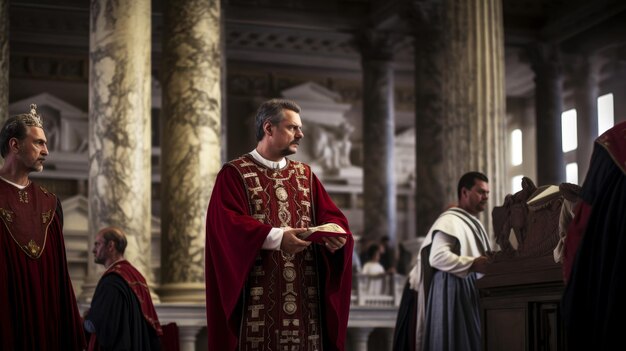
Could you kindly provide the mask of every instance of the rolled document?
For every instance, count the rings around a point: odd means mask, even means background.
[[[313,227],[309,227],[307,231],[304,232],[297,235],[300,239],[320,243],[324,243],[322,239],[324,237],[347,237],[348,233],[340,226],[334,223],[326,223],[321,225]]]

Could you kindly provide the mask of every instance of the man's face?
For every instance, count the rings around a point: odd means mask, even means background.
[[[282,156],[286,156],[294,154],[297,152],[300,140],[302,139],[304,135],[302,131],[302,123],[299,114],[293,111],[284,109],[283,113],[284,117],[279,124],[275,126],[271,126],[271,146]]]
[[[107,244],[102,234],[98,234],[95,239],[94,246],[92,252],[94,255],[94,262],[97,264],[102,264],[104,265],[108,257],[108,253],[107,249],[108,243]]]
[[[41,172],[43,169],[43,164],[47,155],[48,155],[47,142],[43,129],[31,126],[32,127],[27,127],[27,132],[25,137],[22,141],[18,141],[19,148],[17,156],[17,159],[27,171],[28,173],[33,172]]]
[[[488,183],[481,180],[475,179],[474,186],[470,189],[462,188],[462,195],[460,203],[460,207],[472,214],[475,215],[485,210],[488,201],[489,191]]]

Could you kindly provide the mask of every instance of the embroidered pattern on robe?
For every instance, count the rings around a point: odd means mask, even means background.
[[[244,299],[242,328],[239,340],[241,350],[273,350],[306,351],[321,350],[321,336],[318,274],[316,267],[316,256],[314,246],[310,245],[305,251],[294,255],[272,250],[261,250],[248,277]],[[230,162],[239,172],[244,182],[249,200],[250,212],[254,218],[263,223],[278,227],[308,227],[312,225],[311,172],[309,167],[301,163],[289,160],[284,168],[276,170],[269,169],[257,163],[249,156],[243,156]]]

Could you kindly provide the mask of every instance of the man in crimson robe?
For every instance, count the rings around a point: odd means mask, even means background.
[[[63,213],[59,199],[53,193],[29,180],[29,173],[42,171],[44,161],[48,155],[47,142],[41,118],[36,111],[36,105],[32,104],[30,113],[10,117],[0,131],[0,152],[5,161],[0,171],[0,305],[2,309],[0,316],[0,350],[84,350],[84,335],[78,308],[67,267],[66,254],[62,230],[63,226]]]
[[[116,227],[107,227],[100,230],[96,236],[93,251],[95,263],[104,265],[106,269],[97,285],[90,308],[84,322],[85,329],[90,335],[88,350],[130,350],[141,351],[160,350],[160,337],[163,333],[151,297],[149,288],[143,275],[124,258],[124,253],[127,243],[125,235],[121,229]]]
[[[625,258],[626,243],[626,122],[622,122],[608,130],[596,139],[587,174],[580,194],[581,198],[574,210],[574,217],[568,228],[565,244],[564,274],[568,282],[562,298],[563,317],[565,321],[568,350],[600,350],[613,349],[622,342],[622,320],[626,312],[626,262]]]
[[[262,103],[255,116],[257,145],[251,152],[225,164],[217,177],[208,208],[206,230],[206,299],[209,351],[236,350],[344,350],[350,303],[352,239],[346,218],[332,201],[319,180],[306,164],[286,158],[296,152],[303,135],[299,106],[290,100],[275,99]],[[311,243],[298,237],[306,228],[333,222],[348,233],[347,239],[330,236],[323,238],[323,243]]]

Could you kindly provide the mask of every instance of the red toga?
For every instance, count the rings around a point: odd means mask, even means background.
[[[343,248],[332,254],[319,244],[311,244],[308,249],[295,255],[289,255],[277,250],[262,250],[263,244],[272,227],[288,227],[299,228],[328,223],[338,224],[349,233],[349,228],[345,217],[332,201],[320,182],[307,165],[289,160],[283,169],[273,170],[258,163],[249,154],[226,164],[217,176],[207,214],[206,257],[206,297],[209,351],[263,348],[277,351],[279,346],[300,345],[300,350],[344,350],[350,302],[351,280],[351,258],[353,243],[351,234]]]
[[[82,350],[84,346],[84,336],[81,320],[67,267],[65,247],[62,232],[62,208],[55,195],[32,183],[22,190],[0,179],[0,304],[2,308],[0,315],[0,350]]]

